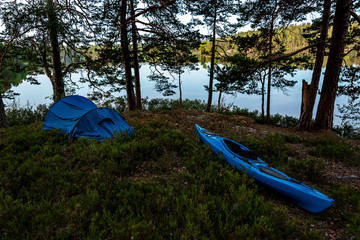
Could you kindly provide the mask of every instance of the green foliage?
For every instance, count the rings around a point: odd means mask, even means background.
[[[167,110],[176,109],[180,108],[180,104],[179,100],[169,99],[163,99],[155,98],[157,99],[146,100],[148,99],[143,99],[143,105],[145,109],[152,111],[160,111]],[[198,111],[202,112],[205,111],[206,105],[205,101],[197,99],[193,100],[186,99],[182,101],[182,109],[187,110],[191,110]]]
[[[357,165],[359,164],[359,159],[355,152],[354,147],[343,141],[338,138],[316,138],[309,140],[304,141],[305,146],[310,147],[308,151],[311,155],[319,157],[330,158],[334,159],[334,160],[342,162],[346,162]]]
[[[27,125],[31,123],[33,123],[37,121],[42,121],[44,120],[49,108],[45,104],[41,104],[39,105],[35,108],[28,103],[26,106],[22,107],[18,103],[14,101],[6,109],[6,115],[7,121],[9,126],[22,125]]]
[[[337,213],[338,217],[340,217],[348,220],[349,224],[347,227],[349,231],[356,239],[360,237],[360,229],[359,225],[360,221],[360,196],[357,189],[353,186],[337,186],[333,188],[332,193],[333,199],[335,200],[335,204],[338,209]]]
[[[279,239],[296,238],[302,235],[285,210],[265,201],[252,180],[229,165],[221,158],[213,154],[210,149],[175,130],[166,122],[154,119],[148,122],[135,124],[135,134],[128,139],[120,137],[107,140],[102,143],[93,140],[79,139],[73,142],[55,132],[46,132],[41,129],[41,122],[4,131],[0,140],[0,186],[0,225],[1,237],[5,239],[64,238],[157,239],[181,238],[188,239],[200,238],[223,239],[243,238],[248,239]]]
[[[360,237],[360,213],[358,212],[356,212],[354,217],[350,220],[349,231],[350,233],[354,235],[356,239],[359,239]],[[358,207],[358,210],[360,210],[360,207]]]
[[[358,127],[355,127],[353,126],[348,123],[343,123],[345,124],[341,124],[341,126],[334,126],[332,129],[332,131],[340,136],[345,138],[360,139],[360,132]]]
[[[285,172],[291,176],[300,180],[304,180],[304,179],[315,182],[324,182],[325,178],[324,171],[326,164],[324,160],[315,158],[310,156],[306,157],[303,161],[296,158],[299,153],[292,150],[289,144],[300,143],[304,140],[295,135],[273,134],[267,134],[264,138],[252,137],[247,137],[243,139],[243,143],[252,150],[258,153],[261,159],[262,159],[269,163],[273,163],[275,167]]]
[[[97,238],[108,239],[240,239],[321,239],[323,232],[314,227],[314,219],[305,213],[299,214],[284,202],[280,204],[276,199],[276,206],[253,179],[226,163],[224,159],[216,155],[197,138],[194,132],[187,136],[186,124],[176,129],[169,117],[180,111],[167,112],[131,112],[134,129],[134,134],[127,138],[120,136],[100,142],[83,138],[72,141],[55,131],[47,133],[41,129],[42,122],[2,130],[0,140],[0,226],[1,238],[8,239],[66,238],[71,239]],[[319,221],[337,221],[340,215],[342,224],[347,226],[347,236],[358,236],[359,208],[359,197],[354,187],[329,186],[324,175],[325,161],[309,156],[302,160],[293,149],[293,144],[304,144],[309,148],[330,140],[310,139],[290,134],[269,134],[263,137],[243,136],[241,142],[259,154],[262,159],[274,163],[277,168],[300,180],[304,179],[315,182],[321,182],[335,200],[335,207],[323,214],[314,216]],[[210,114],[213,124],[217,124],[217,116],[222,119],[230,116]],[[143,115],[150,118],[145,121],[138,117]]]
[[[275,114],[270,116],[270,121],[269,123],[274,126],[289,128],[290,127],[296,127],[298,124],[298,119],[294,117],[285,115],[286,116],[283,116],[279,114]],[[258,110],[250,111],[247,109],[241,109],[235,106],[234,106],[232,110],[230,113],[238,115],[245,116],[249,117],[255,120],[255,122],[259,123],[263,123],[261,116],[261,115]]]
[[[333,198],[335,201],[337,206],[342,210],[345,215],[350,213],[350,210],[353,214],[354,213],[352,208],[354,207],[360,210],[359,207],[360,207],[359,202],[360,204],[360,197],[358,193],[358,190],[353,186],[338,186],[333,188],[332,194]]]
[[[249,117],[255,120],[256,121],[260,121],[261,119],[261,117],[259,111],[255,110],[253,111],[249,111],[251,110],[247,109],[248,108],[242,109],[236,106],[234,106],[232,111],[228,111],[227,113],[232,113],[237,115]]]
[[[360,86],[358,80],[360,76],[360,68],[357,66],[344,66],[341,71],[339,88],[338,93],[337,91],[338,96],[347,96],[347,104],[342,104],[341,107],[339,103],[337,107],[340,113],[339,117],[342,119],[341,125],[342,129],[341,133],[350,137],[355,137],[357,136],[356,132],[358,132],[360,116],[360,107],[359,109],[360,103],[358,98],[360,91]]]
[[[324,182],[325,179],[324,170],[326,163],[324,160],[315,158],[310,156],[303,160],[299,160],[295,158],[289,158],[288,164],[287,168],[289,169],[289,173],[291,172],[292,177],[296,178],[300,180],[304,180],[301,178],[305,178],[307,180],[314,182],[321,183],[319,182]]]
[[[300,121],[296,118],[291,116],[286,116],[288,115],[283,116],[279,114],[273,114],[275,115],[271,115],[270,120],[270,124],[274,126],[277,126],[286,128],[291,127],[295,127],[298,125],[298,121]]]
[[[321,234],[320,231],[312,229],[311,225],[311,221],[307,221],[305,227],[304,232],[304,236],[303,240],[304,239],[321,240],[325,238],[322,238],[320,234]]]
[[[285,135],[279,134],[269,134],[262,138],[254,137],[246,137],[243,141],[244,145],[250,149],[258,153],[262,159],[269,163],[274,163],[275,165],[287,163],[288,157],[294,155],[290,148],[286,145],[287,139]]]

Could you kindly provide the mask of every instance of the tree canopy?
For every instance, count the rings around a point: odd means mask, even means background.
[[[348,18],[340,28],[351,24],[348,32],[344,33],[344,50],[340,49],[339,54],[331,54],[331,49],[339,49],[340,42],[334,42],[337,35],[337,18],[330,14],[327,21],[315,21],[307,28],[294,28],[291,24],[305,20],[307,14],[315,12],[323,12],[327,0],[285,1],[274,0],[262,1],[207,0],[193,1],[170,0],[166,1],[142,0],[100,0],[78,1],[54,0],[5,1],[1,3],[1,34],[2,94],[21,78],[20,68],[26,66],[27,73],[37,73],[44,72],[52,83],[54,101],[66,95],[68,90],[74,87],[69,75],[76,71],[86,72],[82,80],[96,89],[94,96],[111,96],[112,92],[126,91],[128,110],[142,109],[141,82],[139,70],[144,62],[149,63],[154,71],[150,78],[157,81],[156,89],[167,95],[172,95],[174,87],[179,87],[181,103],[181,75],[185,69],[196,69],[198,59],[194,53],[210,55],[207,112],[212,104],[212,92],[231,94],[262,94],[262,115],[265,116],[265,95],[267,120],[270,115],[271,88],[278,88],[284,91],[296,83],[290,78],[297,66],[313,67],[314,59],[309,59],[307,53],[330,52],[327,63],[344,61],[340,54],[347,56],[359,50],[359,25],[352,23],[359,20],[356,13],[359,4],[349,3],[345,14],[354,16],[350,22]],[[254,29],[247,33],[239,33],[239,28],[249,24]],[[209,28],[209,34],[200,35],[198,28]],[[15,58],[9,58],[8,46],[17,53]],[[328,128],[333,123],[319,124],[322,120],[317,120],[319,128]],[[326,34],[333,33],[319,40],[320,30]],[[332,24],[334,18],[334,28],[324,28],[325,24]],[[322,68],[322,61],[318,62],[316,69]],[[309,129],[309,116],[304,129]],[[186,22],[181,20],[185,15],[190,19]],[[329,75],[340,75],[340,71]],[[324,90],[322,98],[327,98]],[[109,85],[108,91],[103,89]],[[320,111],[318,119],[323,115]],[[176,79],[178,84],[172,81]],[[330,112],[326,115],[334,115]],[[327,117],[331,123],[331,117]]]

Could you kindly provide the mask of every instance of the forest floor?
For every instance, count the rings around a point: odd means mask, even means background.
[[[284,128],[255,123],[253,119],[239,115],[210,113],[184,110],[162,110],[158,111],[135,111],[122,114],[129,125],[134,127],[134,133],[130,138],[119,137],[100,142],[83,139],[72,141],[55,131],[49,132],[42,131],[42,121],[0,130],[0,239],[7,239],[210,239],[360,239],[360,140],[342,138],[329,131],[301,132],[294,128]],[[217,134],[239,142],[256,152],[265,162],[273,163],[276,168],[314,188],[335,200],[334,206],[324,212],[316,214],[305,211],[281,195],[264,186],[228,164],[202,143],[195,130],[195,123]]]
[[[323,180],[319,183],[315,181],[310,181],[304,176],[299,176],[304,183],[315,188],[349,187],[352,194],[358,195],[357,199],[360,199],[360,140],[346,139],[340,137],[330,131],[323,131],[302,132],[295,128],[287,128],[279,127],[263,124],[258,124],[252,119],[247,117],[234,115],[226,115],[213,113],[173,111],[148,112],[148,111],[127,114],[126,117],[130,123],[134,122],[141,119],[141,121],[151,121],[156,120],[168,122],[171,128],[176,129],[189,136],[194,137],[195,133],[194,124],[197,124],[219,135],[233,139],[240,139],[245,141],[249,137],[258,139],[262,139],[269,135],[277,134],[299,138],[301,140],[285,144],[290,148],[290,152],[294,152],[298,161],[304,161],[309,157],[315,156],[316,160],[323,161],[324,165],[318,174],[322,174]],[[320,231],[324,239],[356,239],[360,235],[354,236],[349,233],[346,228],[349,224],[343,215],[348,213],[342,209],[338,209],[344,202],[334,205],[334,206],[324,218],[317,218],[315,214],[311,214],[314,220],[310,225],[310,231]],[[289,203],[288,199],[285,199],[268,189],[264,188],[264,197],[268,200],[278,204],[286,205],[289,216],[295,218],[300,225],[305,228],[308,227],[309,213],[298,207]],[[344,148],[349,147],[350,151],[354,150],[353,154],[350,161],[342,159],[342,152],[346,155],[347,149],[336,149],[334,153],[327,153],[336,144],[345,143]],[[323,154],[310,151],[315,147],[306,143],[310,141],[320,141],[324,144]],[[349,206],[351,207],[360,208],[360,201],[357,206]],[[360,231],[360,225],[357,225],[357,231]],[[263,158],[264,162],[268,160]],[[360,224],[359,221],[354,224]]]

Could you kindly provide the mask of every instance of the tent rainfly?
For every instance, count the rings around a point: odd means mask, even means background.
[[[100,142],[107,138],[111,138],[116,135],[124,133],[129,134],[133,133],[133,128],[128,125],[123,117],[117,111],[107,108],[99,108],[90,100],[81,96],[74,95],[72,96],[64,97],[52,105],[44,120],[43,129],[46,130],[60,129],[61,133],[69,134],[69,138],[86,137],[90,139],[98,139]]]

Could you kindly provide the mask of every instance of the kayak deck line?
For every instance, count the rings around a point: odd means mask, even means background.
[[[238,170],[245,171],[250,176],[268,186],[278,192],[288,197],[296,204],[308,211],[315,213],[322,212],[334,205],[334,200],[313,188],[295,179],[290,177],[259,158],[255,153],[243,145],[230,139],[217,135],[195,124],[198,135],[205,144],[211,146],[212,150],[217,154],[221,154],[224,159],[230,164],[235,166]]]

